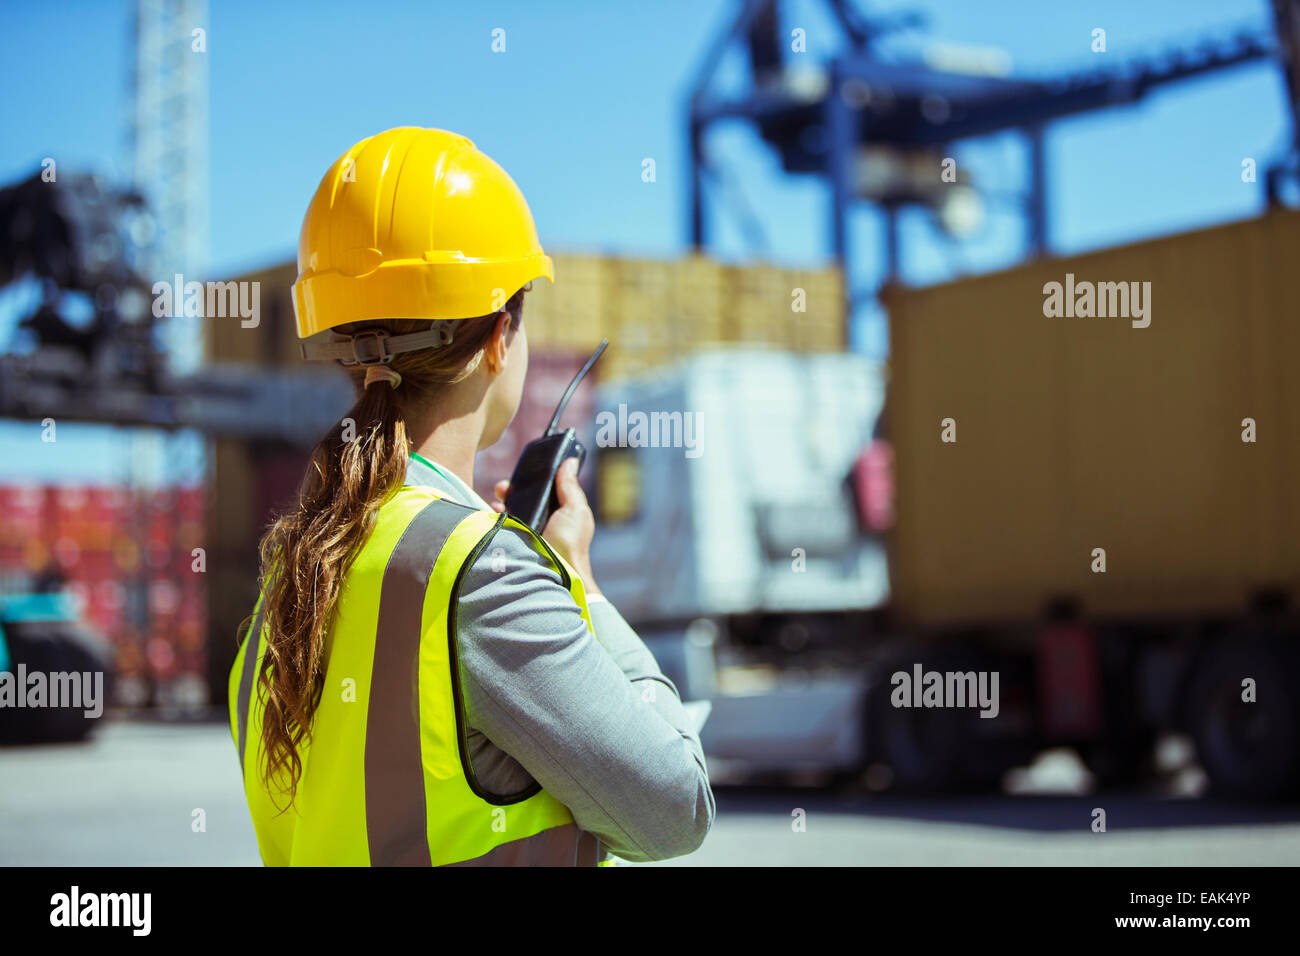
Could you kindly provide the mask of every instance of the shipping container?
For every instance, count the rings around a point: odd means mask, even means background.
[[[1300,602],[1300,385],[1292,367],[1300,353],[1291,270],[1300,252],[1300,212],[1275,210],[1258,219],[1014,269],[924,289],[889,291],[892,348],[885,434],[895,452],[897,520],[890,537],[893,620],[929,661],[1002,670],[1003,691],[1036,702],[1023,742],[1074,745],[1101,781],[1136,782],[1151,772],[1156,741],[1166,730],[1189,733],[1213,787],[1235,797],[1274,798],[1300,790]],[[910,741],[903,764],[925,769],[911,776],[951,780],[963,773],[956,761],[936,758],[975,747],[972,731],[952,730],[946,748],[926,746],[916,728],[890,738]]]
[[[845,292],[842,274],[837,268],[815,270],[797,270],[791,273],[792,293],[790,333],[786,340],[792,347],[801,351],[818,352],[843,350],[847,344],[847,331],[845,317]],[[795,293],[802,294],[800,300]]]
[[[892,350],[888,424],[896,455],[898,518],[892,541],[894,594],[901,618],[919,624],[1025,619],[1067,600],[1092,616],[1238,613],[1264,594],[1300,595],[1300,495],[1297,491],[1300,379],[1292,368],[1300,343],[1289,270],[1300,254],[1300,214],[1277,213],[1261,220],[1043,263],[924,289],[896,290],[889,296]],[[1090,283],[1136,283],[1147,317],[1053,317],[1043,314],[1050,282],[1075,288],[1082,303]]]
[[[244,324],[253,321],[239,316],[206,316],[202,319],[207,360],[234,363],[281,366],[301,362],[292,302],[292,285],[297,275],[296,262],[291,262],[241,275],[235,281],[250,284],[246,295],[251,296],[255,282],[257,311],[255,324]]]
[[[115,684],[115,702],[134,706],[158,702],[159,681],[176,679],[171,664],[166,674],[153,671],[139,627],[148,627],[154,641],[169,633],[188,635],[190,657],[182,659],[179,672],[201,681],[205,668],[201,642],[207,614],[207,594],[204,578],[192,570],[192,549],[203,546],[203,487],[177,487],[136,490],[123,486],[0,486],[0,501],[10,506],[4,547],[0,549],[0,575],[6,580],[5,591],[61,590],[67,593],[81,621],[105,638],[116,669],[127,681]],[[26,540],[9,538],[18,529]]]
[[[524,316],[530,347],[545,350],[592,350],[602,336],[602,325],[607,305],[606,260],[593,256],[556,254],[552,258],[556,281],[552,283],[544,279],[535,280],[525,297]]]
[[[726,268],[726,293],[724,332],[725,340],[743,344],[759,344],[786,347],[795,339],[793,321],[797,314],[793,312],[796,285],[791,274],[774,266],[760,265],[756,266],[730,266]]]

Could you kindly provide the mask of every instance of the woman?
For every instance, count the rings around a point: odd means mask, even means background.
[[[315,449],[295,507],[277,519],[261,541],[261,593],[230,680],[231,717],[250,809],[265,864],[576,865],[669,858],[696,850],[713,822],[714,804],[700,743],[675,689],[636,634],[598,591],[587,554],[595,524],[571,461],[558,478],[559,507],[540,537],[472,491],[474,455],[498,439],[518,410],[529,357],[522,309],[530,280],[553,277],[524,198],[507,174],[468,140],[444,131],[401,127],[360,142],[336,161],[322,181],[304,219],[294,293],[300,338],[329,334],[304,346],[304,356],[343,362],[355,382],[357,403]]]

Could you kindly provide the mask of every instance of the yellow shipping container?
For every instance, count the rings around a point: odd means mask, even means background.
[[[534,281],[532,291],[526,295],[524,315],[530,344],[538,348],[583,350],[594,348],[601,338],[606,321],[607,266],[603,257],[561,254],[552,256],[556,280],[554,284],[542,279]]]
[[[1265,218],[916,290],[894,289],[888,296],[892,335],[888,419],[897,465],[897,524],[893,536],[893,587],[898,610],[910,621],[931,624],[1033,617],[1057,599],[1077,600],[1091,616],[1239,612],[1264,593],[1300,594],[1299,378],[1291,367],[1300,351],[1291,274],[1300,254],[1300,212],[1279,212]],[[1126,317],[1066,317],[1044,314],[1049,282],[1082,292],[1086,283],[1137,283],[1150,326],[1134,328],[1134,300]],[[1250,419],[1257,440],[1243,441]],[[1115,288],[1107,304],[1125,304]]]
[[[726,341],[745,343],[764,343],[780,346],[788,344],[791,338],[791,320],[796,314],[791,311],[794,287],[793,274],[774,266],[764,265],[727,267],[727,299],[728,305],[724,329]]]
[[[846,347],[844,287],[842,275],[836,267],[817,270],[798,270],[791,273],[792,291],[801,290],[803,311],[794,311],[795,301],[791,303],[791,326],[786,340],[794,347],[802,351],[842,350]]]
[[[724,326],[725,284],[721,265],[698,256],[680,260],[649,260],[609,259],[606,334],[612,341],[607,363],[601,374],[608,378],[622,377],[670,363],[693,349],[725,340]]]
[[[726,316],[729,305],[726,299],[726,277],[721,263],[699,256],[691,256],[673,263],[673,281],[671,289],[671,305],[682,342],[696,348],[726,341]]]
[[[291,291],[297,272],[295,263],[282,265],[241,275],[235,281],[243,283],[256,283],[257,321],[255,325],[245,326],[241,316],[206,316],[202,319],[207,357],[215,361],[263,365],[281,365],[297,363],[300,359]]]
[[[607,299],[612,305],[610,319],[615,333],[611,337],[624,352],[645,354],[663,354],[670,344],[679,341],[678,317],[672,307],[673,287],[675,278],[673,265],[670,261],[614,259],[608,261],[610,290]]]

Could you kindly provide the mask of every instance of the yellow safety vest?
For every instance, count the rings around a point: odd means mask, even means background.
[[[357,555],[343,583],[334,623],[326,638],[324,688],[312,721],[311,740],[300,747],[303,770],[293,808],[285,809],[288,797],[263,783],[264,751],[261,740],[264,705],[257,692],[257,675],[266,647],[260,596],[249,631],[228,678],[231,726],[243,773],[244,787],[264,864],[273,865],[614,865],[594,835],[580,830],[568,808],[536,784],[521,793],[499,798],[478,786],[467,751],[467,730],[456,657],[456,611],[460,581],[503,524],[531,535],[559,573],[591,630],[583,585],[576,572],[537,535],[513,518],[449,501],[426,487],[403,486],[381,505],[374,530]]]

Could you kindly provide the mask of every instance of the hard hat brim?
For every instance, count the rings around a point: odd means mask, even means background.
[[[488,315],[500,310],[504,301],[529,282],[542,277],[553,283],[553,262],[546,254],[506,260],[477,260],[453,255],[384,262],[364,275],[350,275],[338,269],[302,272],[293,286],[293,299],[299,339],[356,321],[391,319],[461,319]],[[419,311],[412,313],[412,303],[420,303]]]

